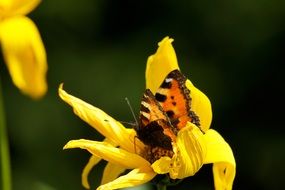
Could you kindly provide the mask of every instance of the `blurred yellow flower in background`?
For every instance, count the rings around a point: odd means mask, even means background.
[[[4,59],[14,84],[25,94],[35,98],[39,98],[45,94],[47,90],[46,76],[47,68],[46,52],[38,30],[32,20],[25,16],[27,14],[33,10],[40,2],[40,0],[0,0],[0,42],[2,49]]]
[[[0,43],[3,53],[4,61],[8,69],[13,82],[20,90],[24,94],[28,95],[36,100],[41,97],[47,92],[47,84],[46,80],[47,66],[46,54],[44,46],[38,30],[32,20],[25,16],[27,14],[33,10],[40,2],[40,0],[0,0]],[[2,100],[2,94],[0,94],[0,148],[1,166],[2,186],[3,190],[11,190],[12,188],[10,165],[9,146],[6,129],[4,110]]]
[[[173,154],[168,156],[163,155],[154,160],[149,160],[146,154],[149,147],[139,140],[135,130],[126,128],[123,125],[101,110],[65,92],[60,84],[59,92],[59,96],[72,107],[76,115],[89,124],[102,134],[106,139],[102,142],[82,139],[69,141],[63,149],[74,148],[80,148],[88,150],[92,155],[82,174],[82,183],[85,188],[90,188],[87,178],[90,171],[101,159],[108,161],[103,173],[101,184],[97,189],[116,189],[135,186],[145,183],[153,179],[160,174],[167,176],[171,180],[182,179],[194,175],[204,164],[213,163],[213,171],[215,187],[216,190],[231,190],[234,181],[236,164],[231,148],[218,132],[210,128],[212,117],[211,105],[209,99],[187,79],[186,86],[191,92],[191,107],[200,119],[200,129],[194,124],[189,122],[181,129],[177,132],[176,142],[172,142],[173,148]],[[146,72],[146,88],[151,90],[154,94],[168,73],[176,69],[179,69],[175,52],[171,44],[173,39],[166,37],[159,43],[159,47],[156,53],[148,58]],[[124,171],[130,169],[131,171],[124,175],[120,176]]]

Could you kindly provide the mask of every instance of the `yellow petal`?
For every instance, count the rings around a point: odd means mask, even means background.
[[[150,89],[154,94],[160,85],[169,72],[176,69],[179,69],[175,51],[172,45],[173,39],[169,38],[170,37],[165,37],[159,44],[158,43],[159,47],[157,50],[155,54],[150,56],[147,61],[146,72],[146,88]]]
[[[149,167],[142,167],[133,170],[127,174],[118,178],[115,180],[109,183],[102,185],[101,186],[96,189],[98,190],[110,190],[122,188],[131,187],[143,184],[149,181],[155,177],[156,175],[156,173]]]
[[[160,159],[155,161],[151,166],[156,173],[159,174],[165,174],[170,172],[170,170],[172,162],[171,158],[167,157],[161,157]]]
[[[192,98],[191,105],[191,109],[196,113],[200,120],[200,124],[201,129],[205,132],[206,131],[210,128],[210,126],[212,119],[212,110],[210,101],[207,96],[193,85],[190,81],[191,80],[187,80],[186,83],[187,88],[190,90],[190,97]]]
[[[1,0],[0,3],[0,10],[1,10],[0,14],[0,18],[7,17],[15,16],[16,15],[25,15],[32,11],[41,1],[39,0]]]
[[[82,184],[86,189],[90,189],[90,186],[88,180],[88,176],[93,167],[97,164],[98,164],[101,159],[101,158],[94,155],[92,155],[89,160],[88,162],[84,168],[82,174]]]
[[[203,165],[206,153],[206,145],[204,141],[203,134],[199,128],[193,124],[189,122],[188,122],[185,128],[181,129],[178,133],[177,140],[177,151],[173,150],[178,153],[176,154],[178,155],[174,155],[173,159],[172,168],[170,168],[170,177],[173,179],[177,179],[175,178],[182,179],[191,176],[193,176],[202,166]]]
[[[0,25],[0,41],[2,46],[4,58],[9,71],[13,81],[16,86],[25,94],[27,94],[34,98],[38,98],[44,95],[47,89],[46,79],[47,65],[46,54],[42,40],[36,26],[31,20],[26,17],[13,17],[13,18],[2,21]]]
[[[93,167],[98,164],[101,159],[100,157],[93,155],[92,155],[89,160],[85,167],[84,168],[82,174],[82,184],[86,189],[90,189],[90,186],[88,180],[88,176]],[[106,138],[103,142],[109,143],[110,144],[114,147],[118,146],[117,144],[113,142]]]
[[[150,167],[150,163],[139,155],[123,150],[125,149],[117,148],[113,147],[111,144],[104,142],[100,142],[82,139],[78,140],[73,140],[68,142],[64,147],[64,149],[77,148],[85,149],[89,151],[92,154],[114,164],[121,165],[121,166],[127,168],[125,169],[130,169],[142,167]]]
[[[233,153],[230,146],[228,144],[222,137],[219,133],[214,130],[210,129],[211,130],[208,130],[204,136],[206,144],[207,144],[207,155],[205,159],[205,163],[213,163],[213,171],[215,187],[216,190],[231,190],[232,188],[236,170],[236,165]]]
[[[107,138],[113,142],[115,142],[123,148],[131,152],[135,152],[135,150],[134,137],[130,136],[130,131],[125,128],[121,123],[115,120],[107,114],[98,108],[95,107],[69,94],[62,89],[63,85],[61,84],[59,88],[59,95],[61,98],[63,100],[71,106],[73,107],[74,113],[80,117],[83,120],[93,127],[100,133]]]
[[[102,180],[101,179],[101,184],[105,184],[110,182],[114,180],[121,174],[126,170],[126,168],[116,164],[111,164],[113,163],[108,162],[104,169]]]

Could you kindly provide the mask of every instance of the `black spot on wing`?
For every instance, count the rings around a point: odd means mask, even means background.
[[[160,87],[162,88],[169,89],[170,89],[172,85],[171,81],[168,81],[167,83],[167,79],[169,78],[166,78],[163,82]]]
[[[167,111],[166,112],[167,116],[170,118],[172,118],[174,116],[174,112],[171,110]]]
[[[167,98],[165,95],[158,93],[155,94],[155,99],[160,102],[165,102]]]
[[[180,122],[179,119],[173,119],[172,118],[171,123],[173,126],[177,126],[179,123]]]

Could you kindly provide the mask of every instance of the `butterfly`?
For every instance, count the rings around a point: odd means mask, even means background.
[[[179,130],[186,126],[186,122],[191,122],[198,126],[200,126],[199,118],[191,108],[191,103],[190,90],[187,88],[185,83],[187,79],[179,70],[173,70],[165,78],[155,94],[150,91],[150,89],[146,89],[141,100],[141,104],[139,116],[139,122],[135,129],[137,133],[138,138],[145,144],[151,147],[160,147],[167,150],[172,150],[172,142],[175,141],[176,136]]]

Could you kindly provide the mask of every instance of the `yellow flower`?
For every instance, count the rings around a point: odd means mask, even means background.
[[[173,154],[170,156],[163,156],[159,157],[154,161],[150,161],[146,154],[148,146],[143,144],[136,136],[135,130],[125,128],[122,124],[111,117],[101,110],[71,95],[64,91],[61,84],[59,88],[59,96],[72,107],[76,115],[89,124],[107,138],[102,142],[87,140],[83,139],[70,141],[65,145],[64,149],[75,148],[80,148],[88,150],[92,155],[82,174],[82,182],[84,187],[89,189],[87,177],[91,169],[102,159],[108,161],[103,174],[103,178],[98,189],[115,189],[136,186],[147,182],[153,179],[157,174],[164,174],[173,180],[178,179],[182,179],[194,175],[201,168],[203,164],[213,163],[213,171],[215,187],[216,190],[228,190],[232,189],[233,182],[235,175],[235,160],[232,151],[230,147],[217,131],[209,129],[212,117],[211,105],[209,99],[187,79],[186,86],[191,91],[192,105],[192,109],[199,117],[202,131],[192,123],[188,122],[186,126],[179,131],[176,138],[176,142],[173,142]],[[175,69],[179,69],[174,49],[171,44],[173,40],[166,37],[159,43],[159,47],[156,53],[148,58],[146,72],[146,87],[154,93],[169,72]],[[119,176],[127,169],[132,170],[125,175]]]
[[[34,98],[38,98],[44,95],[47,89],[46,78],[47,67],[46,54],[43,43],[38,30],[32,20],[25,16],[27,14],[33,10],[40,2],[40,0],[0,0],[0,41],[2,48],[4,58],[14,84],[25,94],[29,95]]]

